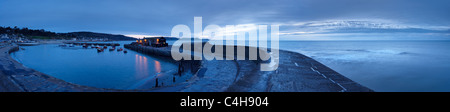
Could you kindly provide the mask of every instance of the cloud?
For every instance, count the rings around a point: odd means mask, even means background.
[[[12,26],[27,27],[37,29],[45,29],[57,32],[88,31],[121,34],[150,35],[170,35],[172,27],[179,24],[183,24],[187,25],[193,29],[193,18],[196,16],[203,16],[203,27],[210,24],[216,24],[224,27],[225,25],[256,24],[254,25],[264,24],[268,25],[277,24],[281,25],[280,30],[280,34],[289,35],[300,35],[324,33],[386,33],[405,32],[440,33],[448,33],[448,28],[450,25],[450,12],[450,0],[434,0],[430,1],[420,0],[278,0],[274,1],[270,0],[190,0],[153,1],[143,0],[43,0],[36,1],[23,0],[0,0],[0,26]]]
[[[126,36],[136,38],[141,39],[145,37],[160,37],[163,35],[140,35],[134,34],[130,34],[128,35],[124,35]]]
[[[284,35],[291,35],[312,34],[336,33],[405,33],[409,32],[414,33],[450,33],[450,26],[444,26],[424,25],[408,24],[404,24],[389,20],[382,20],[376,19],[378,20],[336,20],[314,21],[302,22],[290,23],[286,23],[282,24],[283,31],[280,32]]]

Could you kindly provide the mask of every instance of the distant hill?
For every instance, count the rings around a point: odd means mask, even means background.
[[[88,32],[68,32],[70,33],[65,33],[62,35],[67,35],[68,37],[81,38],[106,38],[110,40],[136,40],[136,38],[128,37],[123,35],[111,34],[102,33]]]
[[[123,35],[111,34],[102,33],[88,32],[77,32],[61,33],[57,33],[49,31],[47,31],[43,29],[29,29],[25,27],[26,28],[10,27],[4,27],[0,26],[0,34],[16,35],[20,35],[20,37],[23,37],[33,39],[71,39],[73,38],[84,39],[88,38],[93,39],[99,39],[118,40],[136,40],[135,38],[129,37]]]
[[[179,38],[173,37],[163,37],[167,40],[179,40]],[[147,38],[160,38],[158,37],[144,37]]]

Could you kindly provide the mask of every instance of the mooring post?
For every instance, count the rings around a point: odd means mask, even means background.
[[[178,75],[181,75],[182,71],[182,61],[180,61],[178,68]]]
[[[156,82],[155,87],[158,87],[158,78],[156,78]]]

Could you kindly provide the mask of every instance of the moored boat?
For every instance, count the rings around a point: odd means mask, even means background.
[[[104,50],[105,49],[97,48],[97,52],[103,52]]]

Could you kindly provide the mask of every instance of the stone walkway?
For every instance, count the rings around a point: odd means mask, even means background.
[[[260,64],[255,61],[248,61],[244,60],[240,61],[219,61],[215,60],[211,61],[204,61],[203,68],[207,69],[204,75],[206,77],[197,77],[195,82],[188,88],[181,91],[202,91],[206,92],[211,91],[246,92],[372,92],[374,91],[353,81],[338,73],[313,59],[298,53],[286,51],[280,51],[280,61],[279,68],[275,71],[267,72],[259,71]]]
[[[188,92],[222,92],[226,91],[231,92],[371,92],[374,91],[351,80],[309,57],[293,52],[280,50],[280,63],[277,71],[263,72],[259,70],[260,65],[258,61],[237,60],[211,60],[213,61],[202,60],[200,69],[194,75],[191,79],[177,85],[161,87],[143,90],[126,90],[129,91],[159,92],[169,92],[173,91]],[[0,91],[35,92],[89,92],[125,91],[123,90],[115,90],[90,87],[73,84],[47,75],[29,68],[23,66],[9,56],[10,49],[17,50],[18,46],[8,46],[0,48]],[[154,52],[160,50],[166,54],[168,53],[167,48],[163,49],[155,48],[145,52]]]

